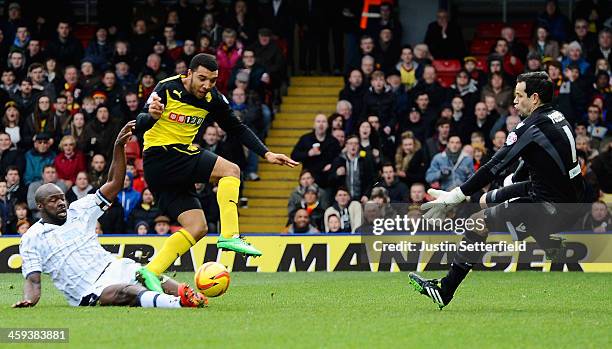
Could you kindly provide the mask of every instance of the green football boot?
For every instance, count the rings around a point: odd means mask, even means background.
[[[248,256],[253,256],[257,257],[263,254],[257,249],[249,243],[241,236],[237,236],[230,238],[224,238],[223,236],[219,236],[217,243],[217,247],[220,249],[228,250]]]

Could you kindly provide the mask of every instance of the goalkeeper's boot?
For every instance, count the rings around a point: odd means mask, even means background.
[[[228,250],[248,256],[261,256],[262,254],[261,252],[245,240],[242,236],[237,235],[231,238],[224,238],[223,236],[219,236],[217,243],[217,247],[220,249]]]
[[[163,289],[161,285],[161,281],[159,277],[154,273],[145,267],[141,267],[136,273],[136,280],[145,286],[148,290],[153,291],[160,293],[164,293]]]
[[[180,303],[182,307],[187,307],[202,308],[208,306],[208,299],[201,293],[196,291],[187,284],[182,282],[178,287],[178,292],[180,299]]]
[[[449,304],[452,298],[452,294],[450,297],[446,296],[440,286],[440,281],[436,279],[427,279],[423,278],[416,273],[410,272],[408,276],[410,283],[416,291],[430,298],[438,306],[440,310],[444,307]]]

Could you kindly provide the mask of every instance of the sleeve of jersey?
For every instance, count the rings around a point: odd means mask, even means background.
[[[152,117],[148,112],[149,106],[153,99],[153,96],[158,95],[161,99],[161,103],[165,105],[166,103],[166,93],[164,85],[158,83],[154,90],[146,101],[142,111],[137,117],[136,122],[136,130],[139,135],[143,134],[151,128],[155,124],[157,120]]]
[[[36,241],[32,237],[32,235],[24,234],[21,239],[19,250],[20,255],[22,260],[22,274],[26,279],[29,274],[35,272],[42,272],[42,265],[40,256],[36,248]]]
[[[498,174],[509,166],[521,155],[525,148],[533,139],[533,133],[536,128],[532,126],[526,129],[510,132],[503,147],[496,152],[491,159],[463,184],[460,187],[461,191],[467,196],[471,195],[483,188],[493,180]]]
[[[219,96],[219,100],[217,104],[216,111],[214,114],[215,121],[219,122],[219,126],[229,134],[233,135],[239,138],[242,144],[246,145],[250,149],[256,152],[262,158],[269,150],[251,130],[248,126],[247,126],[237,117],[236,117],[227,100],[221,93],[217,92]]]
[[[98,219],[111,205],[111,202],[103,196],[99,189],[95,194],[89,194],[82,198],[72,203],[69,208],[69,217],[76,217],[87,221],[92,218]]]

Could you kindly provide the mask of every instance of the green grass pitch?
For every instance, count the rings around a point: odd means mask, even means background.
[[[263,347],[267,348],[370,347],[421,347],[448,348],[467,347],[490,348],[612,348],[612,277],[608,274],[522,272],[517,273],[475,272],[470,274],[449,306],[441,311],[428,299],[409,288],[406,273],[335,272],[331,273],[232,273],[232,282],[226,295],[211,300],[208,309],[178,309],[106,308],[74,308],[69,306],[47,277],[43,278],[43,297],[39,305],[31,309],[11,309],[9,305],[21,298],[22,280],[19,274],[0,274],[0,327],[69,327],[71,344],[43,344],[41,346],[91,348],[162,348]],[[180,273],[175,278],[184,281],[191,281],[192,273]],[[442,273],[425,273],[429,277],[437,277]]]

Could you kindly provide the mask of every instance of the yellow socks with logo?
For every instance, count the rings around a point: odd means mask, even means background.
[[[188,251],[196,242],[194,238],[185,229],[181,229],[176,232],[166,239],[161,249],[149,263],[145,268],[158,275],[167,270],[174,261]]]
[[[239,234],[238,211],[239,190],[240,184],[240,180],[235,177],[228,176],[220,179],[218,183],[217,198],[220,213],[221,235],[225,238],[230,238],[236,234]]]

